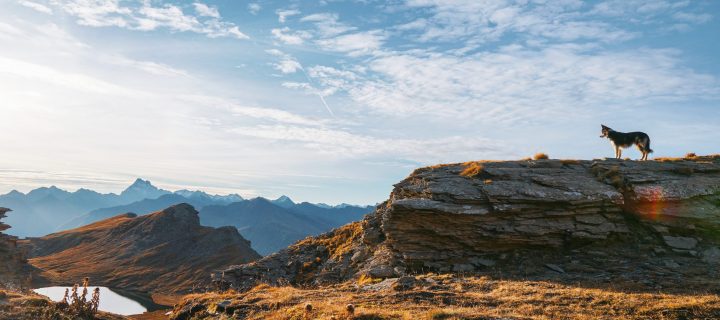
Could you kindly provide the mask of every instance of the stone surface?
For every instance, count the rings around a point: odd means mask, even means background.
[[[307,239],[287,249],[252,264],[231,267],[223,271],[239,290],[258,281],[321,284],[367,275],[375,277],[396,277],[401,269],[409,274],[417,272],[492,272],[507,275],[550,277],[571,277],[592,274],[599,279],[621,277],[640,282],[658,277],[670,282],[668,272],[673,272],[683,281],[718,274],[709,264],[716,259],[715,250],[720,242],[720,157],[695,157],[690,161],[673,161],[553,160],[481,162],[482,172],[474,177],[461,176],[466,164],[441,165],[418,169],[396,185],[389,198],[362,221],[340,228],[322,236]],[[321,253],[316,250],[319,244],[325,245]],[[298,261],[288,268],[288,261]],[[297,268],[309,263],[311,267]]]
[[[18,238],[2,233],[2,231],[9,229],[9,225],[0,222],[0,288],[5,288],[14,289],[23,287],[27,285],[29,275],[31,267],[27,264],[25,251],[18,247]],[[6,214],[13,210],[6,208],[0,207],[0,220],[6,217]]]
[[[664,242],[669,246],[678,249],[687,249],[687,250],[695,248],[698,242],[696,239],[688,237],[679,237],[667,236],[663,236]]]

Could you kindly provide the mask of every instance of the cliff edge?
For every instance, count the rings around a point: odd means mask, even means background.
[[[282,251],[252,263],[230,267],[218,272],[216,278],[239,290],[245,290],[259,283],[306,285],[330,284],[358,278],[390,278],[427,272],[476,273],[494,275],[504,278],[540,279],[574,282],[596,282],[631,285],[643,290],[671,289],[688,290],[696,288],[720,293],[720,155],[660,161],[576,160],[483,161],[433,166],[415,170],[411,175],[396,185],[389,198],[362,221],[347,225],[320,236],[305,239]]]

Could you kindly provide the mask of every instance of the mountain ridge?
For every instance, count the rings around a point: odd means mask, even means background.
[[[178,204],[148,215],[122,214],[78,228],[22,241],[22,245],[28,249],[31,264],[41,272],[34,278],[37,284],[67,285],[82,282],[83,277],[90,277],[94,284],[142,292],[163,292],[170,293],[190,290],[197,283],[208,282],[207,275],[210,271],[225,265],[242,264],[261,257],[250,246],[250,242],[243,238],[234,227],[216,228],[201,226],[197,211],[189,204]]]

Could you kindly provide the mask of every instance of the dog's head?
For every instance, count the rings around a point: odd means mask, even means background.
[[[612,129],[606,126],[601,124],[601,136],[599,137],[603,138],[608,137],[609,132],[613,130]]]

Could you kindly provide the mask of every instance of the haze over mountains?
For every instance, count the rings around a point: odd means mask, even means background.
[[[259,198],[247,200],[236,194],[224,195],[213,195],[200,191],[181,190],[173,192],[158,188],[149,181],[138,179],[119,194],[110,193],[104,194],[86,189],[69,192],[53,186],[39,188],[24,194],[15,190],[0,196],[0,206],[8,207],[14,210],[5,220],[13,227],[7,233],[21,237],[39,237],[56,232],[80,227],[124,213],[147,214],[181,203],[188,203],[200,212],[200,220],[203,225],[216,227],[227,226],[235,226],[245,238],[251,241],[254,249],[264,255],[274,252],[306,236],[316,235],[349,222],[359,220],[367,213],[373,210],[371,206],[363,207],[344,204],[336,206],[330,206],[325,204],[295,203],[286,195],[274,200]]]

